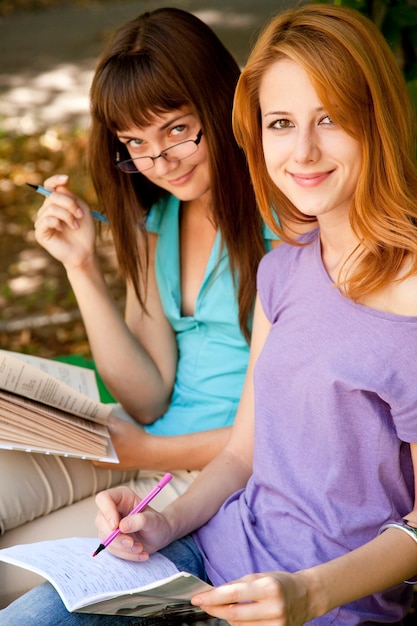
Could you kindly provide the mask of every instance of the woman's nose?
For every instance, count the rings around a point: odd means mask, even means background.
[[[176,160],[177,161],[168,161],[162,152],[159,156],[154,158],[154,168],[157,173],[161,175],[167,173],[176,169],[180,161]]]
[[[319,158],[320,152],[315,133],[309,129],[298,131],[298,133],[294,149],[294,160],[299,163],[315,162]]]

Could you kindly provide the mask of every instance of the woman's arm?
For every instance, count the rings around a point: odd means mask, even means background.
[[[132,288],[128,287],[126,314],[127,324],[112,299],[103,276],[95,249],[95,228],[88,206],[66,189],[59,177],[53,177],[44,182],[46,186],[56,191],[45,200],[38,214],[35,224],[36,237],[39,243],[58,260],[62,262],[77,299],[95,361],[102,376],[109,388],[132,416],[143,423],[151,423],[162,414],[169,402],[176,371],[177,353],[174,334],[162,311],[153,270],[153,246],[151,253],[146,301],[149,316],[141,312]],[[134,335],[128,325],[134,328]]]
[[[119,459],[118,470],[142,469],[168,471],[183,469],[194,470],[200,470],[222,451],[229,439],[231,428],[227,427],[181,435],[160,436],[147,433],[142,427],[117,417],[110,415],[107,423],[110,431],[112,441]],[[114,464],[93,462],[98,467],[114,468]]]
[[[249,362],[243,390],[235,421],[231,429],[230,439],[222,452],[209,464],[205,467],[197,478],[182,496],[171,504],[164,510],[164,514],[169,521],[172,531],[171,540],[181,537],[200,527],[212,517],[227,498],[231,494],[245,486],[252,472],[254,436],[254,398],[253,375],[254,367],[270,328],[270,324],[263,311],[258,297],[255,304],[254,319]]]
[[[145,300],[147,314],[143,311],[137,300],[133,287],[128,283],[125,316],[124,320],[111,297],[101,272],[96,262],[87,269],[77,267],[66,271],[77,298],[88,336],[95,363],[107,387],[130,415],[143,424],[150,424],[164,413],[169,403],[174,383],[177,363],[177,347],[174,332],[163,312],[159,297],[154,271],[154,253],[156,242],[156,236],[150,236],[149,247],[148,285]]]
[[[214,616],[227,620],[230,624],[237,623],[265,624],[300,626],[306,622],[323,615],[335,608],[374,593],[387,589],[413,577],[417,571],[417,543],[400,529],[390,528],[366,544],[336,559],[314,567],[291,574],[283,572],[272,572],[247,576],[239,580],[195,597],[192,602]],[[414,468],[417,468],[417,442],[411,445]],[[417,509],[415,508],[406,517],[417,526]]]
[[[244,487],[252,471],[253,439],[254,424],[253,371],[255,362],[264,342],[270,326],[257,299],[255,312],[249,364],[241,400],[228,443],[221,453],[206,466],[185,493],[171,504],[160,514],[150,510],[121,520],[120,527],[122,534],[109,547],[114,553],[123,558],[131,560],[141,560],[158,549],[200,527],[212,517],[230,494]],[[100,536],[104,537],[119,524],[119,520],[131,510],[138,500],[134,493],[126,488],[114,488],[97,495],[96,500],[100,510],[97,519]]]
[[[300,626],[306,622],[325,614],[337,607],[394,586],[405,580],[413,579],[417,572],[417,542],[399,528],[389,528],[364,545],[334,560],[293,574],[282,572],[273,572],[248,576],[228,585],[224,585],[206,594],[199,594],[192,601],[207,612],[232,624],[237,623],[265,624]],[[412,277],[405,281],[396,283],[390,293],[390,310],[402,315],[417,315],[416,278]],[[417,528],[417,442],[410,445],[414,471],[414,509],[405,516]]]

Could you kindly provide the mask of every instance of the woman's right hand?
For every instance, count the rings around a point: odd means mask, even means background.
[[[91,212],[87,204],[66,188],[68,177],[64,175],[47,178],[44,184],[46,188],[53,190],[52,194],[46,198],[43,204],[37,213],[34,224],[35,228],[35,237],[39,244],[47,250],[54,258],[63,263],[66,268],[72,268],[84,265],[95,253],[95,228]]]
[[[100,540],[104,540],[111,532],[118,528],[122,531],[109,545],[106,549],[119,558],[132,561],[143,561],[148,559],[150,555],[166,545],[172,540],[172,534],[170,526],[165,516],[148,506],[143,512],[129,515],[132,510],[141,500],[137,494],[128,487],[120,486],[98,493],[96,497],[96,503],[99,509],[95,520]]]

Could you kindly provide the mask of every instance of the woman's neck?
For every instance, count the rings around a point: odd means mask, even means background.
[[[320,224],[320,231],[321,253],[323,263],[329,275],[335,283],[343,279],[352,267],[361,250],[360,241],[353,232],[350,225],[342,224],[324,225]]]
[[[190,200],[181,202],[181,216],[187,216],[191,214],[197,219],[208,219],[209,221],[213,221],[213,214],[211,200],[211,194],[204,194],[203,196]]]

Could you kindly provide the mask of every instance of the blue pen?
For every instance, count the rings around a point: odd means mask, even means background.
[[[35,185],[30,183],[26,183],[26,185],[32,188],[37,192],[42,195],[47,197],[48,196],[52,193],[52,190],[50,190],[40,185]],[[101,213],[98,212],[93,210],[92,214],[95,219],[107,224],[109,223],[107,217]]]

